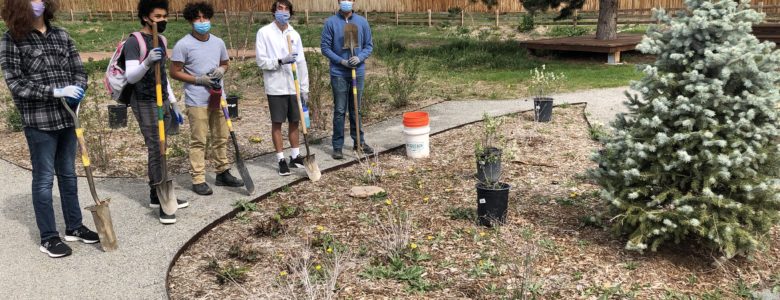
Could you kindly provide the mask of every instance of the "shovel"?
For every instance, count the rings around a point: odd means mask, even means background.
[[[84,209],[92,213],[93,218],[99,237],[103,251],[107,252],[115,250],[118,248],[117,238],[114,230],[109,208],[109,204],[110,200],[101,201],[97,194],[91,168],[91,163],[89,158],[85,141],[78,117],[78,107],[75,114],[63,97],[60,101],[72,117],[74,121],[76,134],[80,149],[82,162],[86,174],[91,195],[96,205],[89,206]]]
[[[163,101],[161,83],[160,62],[156,62],[154,71],[155,75],[157,108],[159,109],[157,115],[158,123],[159,139],[161,155],[161,162],[162,178],[160,182],[155,185],[156,191],[162,210],[168,215],[174,215],[178,207],[177,199],[175,195],[172,179],[168,179],[166,156],[166,145],[164,119]],[[152,22],[153,36],[153,48],[159,47],[157,24]]]
[[[255,189],[254,184],[242,158],[240,153],[235,132],[233,128],[227,105],[226,100],[222,95],[221,86],[217,83],[213,82],[211,94],[220,94],[220,106],[226,120],[226,123],[228,127],[234,148],[237,168],[247,190],[250,196],[253,194]]]
[[[312,154],[309,148],[308,137],[308,130],[303,119],[304,117],[301,100],[300,85],[297,75],[297,70],[296,63],[293,62],[291,65],[294,82],[299,113],[299,127],[303,132],[306,151],[306,155],[304,159],[304,165],[306,173],[309,179],[314,182],[320,180],[321,176],[321,172],[319,167],[316,162],[315,154]],[[292,43],[289,34],[287,40],[288,49],[289,53],[293,53]]]
[[[353,100],[356,124],[356,133],[357,141],[356,139],[358,158],[363,153],[362,148],[363,142],[362,144],[360,132],[361,131],[360,122],[360,117],[358,103],[357,81],[356,68],[351,68],[352,82]],[[354,51],[355,45],[357,44],[358,28],[355,23],[348,23],[344,28],[344,44],[343,49],[349,49],[351,53],[351,57],[355,56]]]

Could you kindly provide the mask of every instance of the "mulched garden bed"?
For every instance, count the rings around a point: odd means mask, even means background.
[[[515,158],[504,158],[504,181],[512,185],[507,224],[491,229],[474,225],[473,218],[476,201],[473,144],[483,131],[481,122],[431,137],[431,157],[423,161],[405,158],[403,149],[382,155],[378,159],[325,174],[320,182],[305,182],[285,189],[254,205],[242,203],[244,212],[204,234],[179,257],[169,275],[169,291],[173,299],[208,298],[213,299],[274,298],[300,298],[306,295],[299,279],[308,274],[312,289],[325,286],[334,271],[339,271],[335,286],[338,299],[494,299],[527,297],[541,299],[689,299],[684,295],[729,299],[741,296],[750,288],[773,288],[777,281],[779,255],[776,229],[771,234],[772,242],[768,250],[749,259],[735,259],[720,265],[714,263],[714,254],[701,252],[693,245],[668,246],[658,253],[640,254],[624,250],[624,239],[610,235],[609,220],[600,216],[605,206],[598,198],[597,187],[584,176],[587,169],[595,166],[588,158],[600,145],[591,139],[581,106],[556,109],[552,123],[534,123],[532,113],[506,116],[500,131],[507,139]],[[377,184],[388,192],[366,200],[347,196],[351,187],[370,183],[370,175],[383,175]],[[404,216],[410,220],[407,240],[382,228],[407,223],[390,221]],[[402,245],[392,259],[386,243],[398,242]],[[340,258],[338,267],[333,267],[334,257]]]

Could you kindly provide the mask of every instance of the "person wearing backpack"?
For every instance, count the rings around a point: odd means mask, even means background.
[[[39,0],[5,0],[1,15],[8,29],[0,42],[0,66],[16,107],[21,115],[24,133],[28,144],[32,168],[32,189],[31,193],[36,222],[40,233],[40,251],[53,258],[68,256],[73,250],[62,241],[57,230],[52,198],[53,178],[56,173],[65,226],[65,241],[99,242],[98,235],[83,225],[78,195],[75,162],[77,143],[74,121],[62,103],[63,97],[71,107],[77,107],[83,98],[87,87],[87,76],[77,49],[66,31],[50,24],[58,8],[57,3]]]
[[[160,202],[154,185],[159,183],[163,177],[161,166],[162,157],[160,150],[157,116],[158,115],[156,102],[154,65],[159,62],[162,89],[168,91],[168,97],[164,101],[163,107],[170,107],[171,103],[177,102],[167,78],[165,65],[166,61],[166,39],[159,34],[159,44],[164,46],[146,51],[144,58],[141,49],[150,49],[152,44],[152,24],[157,23],[158,33],[162,34],[166,29],[169,4],[167,0],[140,0],[138,6],[138,18],[142,26],[140,33],[143,40],[139,40],[132,35],[125,42],[122,55],[124,60],[126,78],[132,93],[130,104],[143,136],[147,149],[150,207],[159,209],[159,221],[164,224],[171,224],[176,222],[176,217],[165,213],[160,206]],[[164,109],[164,123],[166,132],[169,132],[172,121],[172,117],[169,109]],[[188,201],[177,199],[178,208],[184,208],[189,206]]]
[[[210,97],[214,101],[222,100],[219,96],[211,97],[210,90],[213,82],[221,85],[222,78],[228,68],[229,57],[224,41],[218,37],[209,33],[211,26],[210,20],[214,14],[214,10],[211,4],[205,2],[187,3],[183,11],[183,17],[192,25],[192,32],[178,41],[173,49],[172,62],[170,69],[171,77],[184,83],[186,111],[191,129],[190,150],[190,155],[192,183],[192,190],[199,195],[210,195],[214,192],[205,181],[205,159],[207,136],[210,135],[213,154],[211,161],[217,172],[215,185],[237,187],[244,186],[243,182],[230,174],[230,163],[227,157],[227,149],[229,132],[224,114],[218,103],[210,103]]]
[[[291,176],[290,167],[304,168],[303,157],[300,153],[299,127],[300,120],[296,90],[293,79],[291,64],[296,63],[298,76],[300,83],[300,93],[302,105],[308,100],[309,84],[308,71],[300,35],[289,23],[289,20],[294,13],[293,4],[287,0],[279,0],[272,3],[271,11],[274,15],[274,21],[258,30],[256,38],[256,61],[263,74],[265,91],[267,96],[272,124],[272,138],[275,149],[279,176]],[[285,121],[289,121],[288,136],[291,147],[291,155],[288,164],[284,157],[283,148],[282,125]],[[288,37],[292,42],[292,51],[288,51]]]

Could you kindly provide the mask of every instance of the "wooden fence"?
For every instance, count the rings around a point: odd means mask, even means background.
[[[359,0],[355,8],[361,11],[378,12],[425,12],[429,10],[436,12],[446,12],[450,9],[457,7],[470,12],[493,12],[479,1],[475,4],[471,4],[469,0]],[[138,0],[61,0],[62,11],[71,11],[132,12],[136,10]],[[275,0],[205,0],[215,5],[215,10],[220,11],[226,10],[230,11],[259,12],[269,11],[272,4]],[[656,7],[673,8],[683,7],[683,0],[618,0],[620,10],[649,10]],[[323,12],[330,12],[337,10],[337,0],[292,0],[297,11]],[[495,8],[501,12],[512,13],[524,11],[519,0],[500,0]],[[751,0],[754,6],[762,5],[777,10],[780,0]],[[181,11],[186,3],[197,0],[170,0],[171,11]],[[599,0],[587,0],[581,11],[597,11]]]

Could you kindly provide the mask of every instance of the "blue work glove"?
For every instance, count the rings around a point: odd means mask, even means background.
[[[176,122],[183,126],[184,122],[184,118],[177,105],[175,104],[171,104],[172,109],[174,113],[174,116],[176,120]]]
[[[282,65],[286,64],[290,64],[295,62],[297,58],[297,53],[293,53],[281,59],[280,60],[280,61]]]
[[[360,58],[356,56],[352,56],[349,60],[349,64],[356,67],[357,66],[361,63],[361,62]]]
[[[146,58],[144,59],[143,64],[148,68],[152,66],[155,63],[163,59],[165,52],[164,48],[159,47],[151,50],[148,54]]]
[[[301,92],[301,97],[302,107],[305,107],[307,102],[308,102],[309,97],[308,93],[304,92]]]

